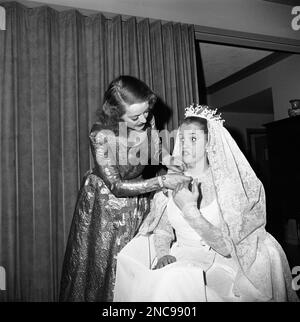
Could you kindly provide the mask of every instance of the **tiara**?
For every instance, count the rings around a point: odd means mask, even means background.
[[[185,108],[185,118],[193,116],[194,117],[201,117],[206,119],[212,121],[223,123],[224,121],[221,117],[221,113],[217,114],[217,109],[211,109],[209,106],[205,105],[204,105],[193,104],[188,107]]]

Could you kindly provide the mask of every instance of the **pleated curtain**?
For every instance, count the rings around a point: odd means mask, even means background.
[[[88,137],[91,126],[96,119],[95,112],[102,103],[104,92],[110,81],[121,74],[128,74],[143,79],[158,95],[171,112],[171,116],[164,127],[171,129],[176,128],[184,113],[184,107],[198,100],[198,92],[193,25],[144,20],[133,17],[125,21],[119,14],[112,19],[100,14],[85,16],[75,10],[57,11],[45,6],[29,8],[16,2],[0,2],[7,12],[7,31],[0,31],[0,125],[1,129],[0,152],[0,265],[6,269],[6,291],[0,291],[0,301],[54,301],[58,300],[61,267],[80,182],[85,172],[93,166]]]

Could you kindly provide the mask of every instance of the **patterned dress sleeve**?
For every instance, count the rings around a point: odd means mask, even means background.
[[[95,161],[98,174],[113,194],[117,197],[131,197],[161,189],[158,179],[156,177],[145,180],[140,179],[122,180],[118,168],[116,158],[114,154],[116,143],[115,136],[107,134],[103,131],[95,131],[90,134],[90,139],[92,151]]]

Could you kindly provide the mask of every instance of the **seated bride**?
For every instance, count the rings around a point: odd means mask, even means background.
[[[285,254],[278,242],[265,230],[266,216],[264,188],[235,142],[224,126],[220,116],[206,106],[198,106],[187,107],[184,121],[178,132],[173,155],[182,157],[187,167],[185,174],[193,178],[192,186],[180,185],[173,191],[159,191],[153,198],[151,212],[144,222],[137,236],[122,249],[117,258],[117,270],[113,301],[183,302],[230,301],[297,301],[297,296],[292,287],[292,276]]]

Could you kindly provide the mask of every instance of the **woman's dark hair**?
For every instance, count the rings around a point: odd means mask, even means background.
[[[208,134],[207,120],[205,118],[194,116],[189,116],[183,120],[182,124],[187,124],[187,125],[192,123],[198,125],[201,130],[204,130],[204,133],[207,134]]]
[[[103,106],[98,109],[97,114],[99,121],[101,125],[112,130],[117,133],[118,131],[118,125],[122,117],[126,111],[126,107],[133,104],[145,102],[149,103],[150,110],[154,105],[156,101],[157,97],[149,87],[142,81],[134,77],[125,75],[121,75],[110,83],[104,95]]]

